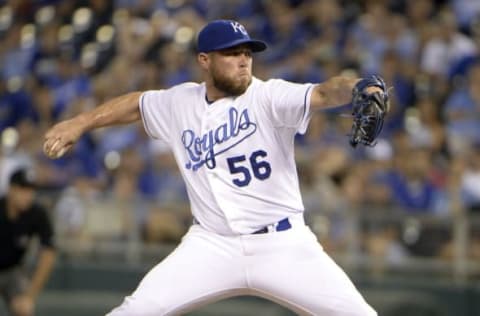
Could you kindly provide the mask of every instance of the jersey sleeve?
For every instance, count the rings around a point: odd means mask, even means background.
[[[294,128],[299,133],[305,133],[307,128],[310,117],[310,98],[313,86],[313,84],[308,83],[304,84],[300,84],[287,81],[280,79],[272,79],[267,82],[266,92],[267,100],[267,110],[271,113],[273,124],[278,127]]]
[[[139,103],[140,112],[145,130],[150,137],[156,139],[161,139],[169,144],[170,142],[170,130],[172,98],[169,90],[151,90],[145,92],[140,96]]]

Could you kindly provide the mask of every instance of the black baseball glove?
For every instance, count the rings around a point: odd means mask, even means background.
[[[357,144],[362,144],[366,146],[373,146],[376,144],[375,140],[381,131],[383,126],[385,116],[389,109],[389,101],[388,92],[384,81],[380,76],[373,75],[357,82],[352,92],[352,109],[353,123],[350,136],[350,143],[352,147],[356,147]],[[372,93],[368,93],[367,90],[370,87],[377,87],[381,89],[381,91]]]

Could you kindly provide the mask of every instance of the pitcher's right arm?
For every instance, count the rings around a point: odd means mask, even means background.
[[[81,113],[74,117],[58,123],[51,128],[46,133],[43,148],[44,153],[49,157],[54,159],[60,157],[68,151],[78,140],[84,133],[97,128],[132,123],[138,121],[141,117],[139,107],[139,98],[143,92],[133,92],[112,99],[89,111]]]

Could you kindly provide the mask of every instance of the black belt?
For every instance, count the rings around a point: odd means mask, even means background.
[[[290,229],[292,226],[288,218],[285,218],[280,221],[274,224],[268,225],[252,233],[253,234],[262,234],[267,233],[271,231],[275,231],[279,232],[280,231],[284,231]],[[194,217],[193,220],[193,225],[200,224],[198,220]]]

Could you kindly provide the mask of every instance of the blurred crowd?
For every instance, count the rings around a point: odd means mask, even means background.
[[[191,223],[185,188],[170,151],[162,142],[148,139],[140,125],[99,130],[84,136],[71,153],[61,159],[49,160],[42,153],[43,133],[52,124],[126,92],[165,88],[186,81],[201,81],[196,63],[195,34],[208,20],[223,18],[239,19],[252,36],[266,41],[270,47],[266,52],[254,56],[254,72],[260,79],[279,78],[297,82],[321,82],[337,74],[362,76],[379,73],[391,88],[392,107],[376,147],[351,149],[347,137],[352,120],[333,112],[318,113],[312,117],[307,134],[297,137],[297,157],[307,217],[326,248],[332,251],[344,251],[354,230],[362,235],[357,250],[398,263],[410,255],[433,256],[447,259],[452,257],[452,218],[474,218],[480,207],[480,1],[468,0],[337,0],[70,0],[0,0],[0,122],[1,142],[0,165],[0,194],[5,192],[9,173],[20,166],[32,168],[43,188],[40,196],[49,207],[56,224],[57,235],[87,241],[102,239],[124,240],[135,237],[147,243],[176,242]],[[471,259],[480,258],[480,223],[472,219],[467,254]],[[358,226],[352,225],[348,218],[356,218]]]

